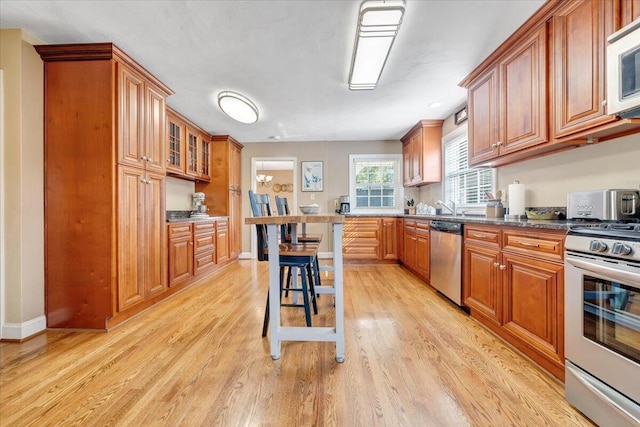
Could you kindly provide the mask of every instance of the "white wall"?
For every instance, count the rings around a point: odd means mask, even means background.
[[[4,284],[4,295],[0,296],[4,314],[0,336],[4,339],[22,339],[46,328],[44,313],[44,238],[43,131],[43,63],[32,45],[42,43],[20,30],[0,30],[0,67],[3,71],[4,82],[3,135],[2,156],[3,238],[2,259]]]
[[[190,181],[168,176],[165,181],[166,189],[166,210],[192,210],[192,195],[195,191],[195,183]]]

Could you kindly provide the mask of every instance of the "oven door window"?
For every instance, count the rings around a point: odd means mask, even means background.
[[[624,284],[585,275],[583,279],[584,329],[584,337],[640,364],[640,293],[637,288],[628,287]]]

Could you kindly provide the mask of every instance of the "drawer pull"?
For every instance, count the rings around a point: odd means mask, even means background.
[[[531,243],[522,241],[515,242],[523,246],[534,247],[538,248],[540,245],[535,243]]]
[[[476,233],[470,233],[471,238],[472,237],[484,239],[488,237],[484,234]]]

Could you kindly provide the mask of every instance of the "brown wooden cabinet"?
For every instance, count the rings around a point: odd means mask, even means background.
[[[640,18],[640,0],[621,0],[622,18],[622,27],[627,25],[636,19]]]
[[[469,134],[469,165],[500,166],[588,143],[599,142],[640,131],[640,119],[621,119],[606,115],[605,82],[605,52],[607,36],[640,15],[639,0],[577,0],[573,1],[551,1],[546,3],[468,76],[459,84],[468,89]]]
[[[347,217],[344,223],[343,234],[343,255],[345,262],[376,263],[393,262],[397,262],[398,256],[398,240],[396,218],[390,217]]]
[[[502,282],[499,268],[500,264],[500,234],[496,229],[492,228],[465,226],[464,230],[463,275],[463,304],[470,308],[476,316],[481,316],[485,322],[491,322],[498,326],[503,325],[502,307]]]
[[[384,260],[398,260],[398,236],[397,231],[396,218],[382,218],[382,234],[381,257]]]
[[[343,257],[345,261],[377,261],[381,259],[381,245],[382,237],[381,222],[380,218],[362,217],[350,217],[345,219],[343,227]]]
[[[241,152],[243,145],[230,136],[224,135],[216,135],[211,137],[210,147],[211,157],[210,182],[196,182],[196,191],[205,193],[210,216],[228,216],[228,255],[230,259],[237,259],[241,250],[242,222],[241,158]]]
[[[552,22],[553,30],[553,66],[552,107],[551,121],[554,138],[561,138],[603,124],[615,121],[615,116],[606,115],[606,69],[605,58],[606,38],[615,31],[614,1],[601,1],[579,0],[570,2],[554,14]]]
[[[45,65],[45,271],[47,326],[53,328],[107,329],[150,305],[167,290],[164,188],[165,158],[165,98],[173,92],[111,43],[92,44],[35,46]]]
[[[401,238],[403,245],[403,258],[401,259],[402,265],[428,283],[430,279],[430,249],[429,220],[406,218],[404,220],[404,229]]]
[[[168,173],[183,175],[186,171],[186,143],[185,132],[186,126],[179,116],[179,115],[169,108],[167,108],[167,131],[168,135],[167,140],[167,164],[166,169]]]
[[[430,283],[430,243],[429,226],[428,222],[418,220],[416,223],[416,261],[415,268],[421,278],[428,283]]]
[[[560,379],[564,379],[564,287],[563,276],[564,232],[501,228],[494,226],[465,225],[463,276],[463,296],[465,305],[469,307],[472,315]]]
[[[480,76],[469,85],[469,98],[470,114],[469,137],[470,143],[469,164],[477,164],[547,142],[548,138],[546,120],[547,63],[546,59],[547,33],[547,26],[542,26],[523,40],[493,67]]]
[[[216,223],[213,221],[206,221],[204,222],[194,222],[193,227],[194,267],[194,274],[198,275],[216,265]]]
[[[179,223],[177,224],[169,224],[168,228],[169,244],[168,256],[169,258],[168,264],[169,286],[172,287],[184,282],[192,277],[194,273],[193,264],[194,257],[193,236],[193,225],[189,223]]]
[[[201,181],[210,182],[211,160],[211,136],[174,110],[167,108],[166,146],[167,158],[166,174],[193,181]]]
[[[217,255],[216,262],[221,265],[231,259],[229,247],[230,238],[229,233],[229,221],[225,219],[217,221],[216,234]]]
[[[422,120],[415,125],[406,135],[402,137],[403,149],[403,182],[404,186],[418,186],[430,183],[441,182],[442,178],[442,172],[441,168],[442,156],[441,142],[442,134],[442,120]]]

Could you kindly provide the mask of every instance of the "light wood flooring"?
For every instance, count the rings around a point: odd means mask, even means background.
[[[46,332],[23,343],[0,343],[0,426],[110,426],[192,426],[588,426],[593,425],[563,399],[563,386],[409,273],[395,265],[345,267],[346,362],[336,363],[334,343],[283,342],[281,360],[272,361],[267,340],[260,337],[266,296],[267,264],[244,260],[162,302],[109,332],[66,331],[56,330]],[[315,325],[333,324],[332,296],[324,295],[319,300],[320,314],[313,318]],[[289,324],[305,324],[302,310],[284,307],[283,316]]]

